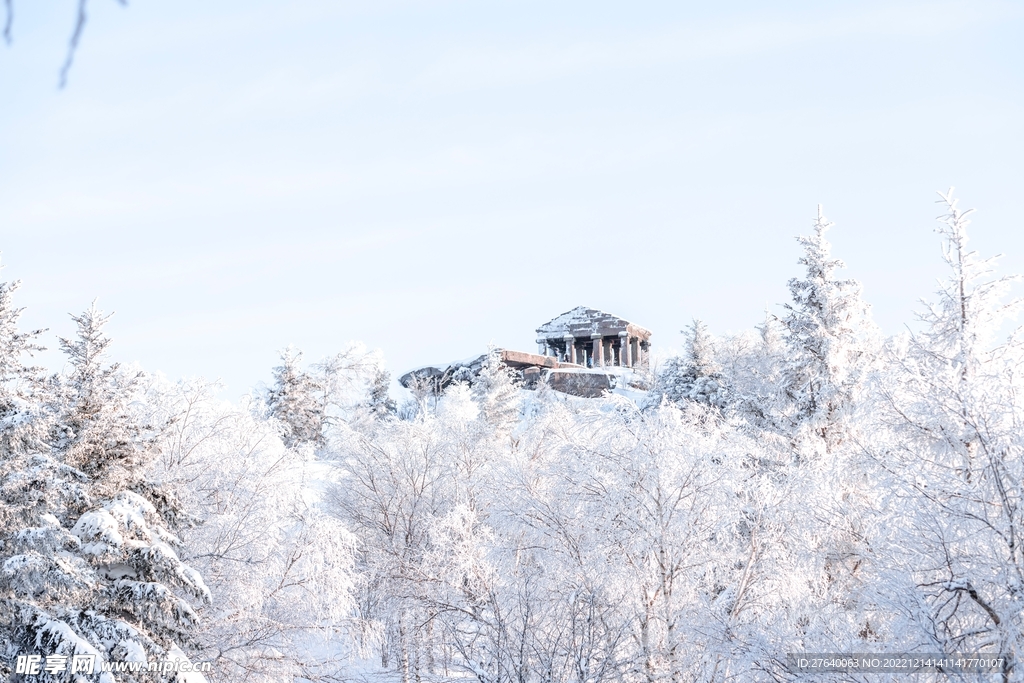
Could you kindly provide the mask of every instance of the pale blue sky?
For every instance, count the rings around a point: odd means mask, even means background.
[[[978,206],[973,244],[985,254],[1004,252],[1006,271],[1024,272],[1021,190],[1024,180],[1024,6],[1019,2],[546,2],[134,1],[92,0],[90,19],[66,90],[56,90],[57,75],[74,17],[74,1],[19,1],[12,47],[0,47],[0,240],[6,279],[22,278],[26,325],[50,327],[49,346],[93,297],[116,315],[110,326],[116,356],[171,375],[222,376],[232,397],[270,374],[278,349],[292,342],[316,359],[354,339],[384,350],[391,370],[480,352],[490,343],[533,351],[534,327],[578,304],[601,308],[652,328],[656,347],[679,347],[681,329],[696,315],[718,332],[747,329],[762,319],[765,302],[782,303],[800,251],[792,236],[809,231],[818,201],[837,224],[830,236],[887,332],[898,331],[941,272],[933,191],[955,184],[964,206]]]

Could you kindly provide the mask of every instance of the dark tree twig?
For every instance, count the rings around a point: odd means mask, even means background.
[[[13,0],[4,0],[4,4],[6,12],[6,19],[3,34],[6,43],[10,45],[12,41],[11,32],[13,17]]]
[[[88,0],[78,0],[75,27],[69,42],[67,55],[64,63],[60,70],[59,88],[63,89],[67,83],[67,77],[73,61],[87,18],[86,9]],[[14,0],[3,0],[5,12],[5,22],[2,34],[5,42],[10,45],[12,41],[13,10]],[[123,6],[127,6],[127,0],[116,0]]]
[[[60,71],[60,79],[59,88],[63,89],[66,85],[68,72],[73,62],[74,55],[78,45],[86,20],[86,7],[88,0],[78,0],[78,8],[75,28],[69,43],[69,48],[65,62]]]

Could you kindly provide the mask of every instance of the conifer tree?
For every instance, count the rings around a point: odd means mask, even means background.
[[[18,330],[18,323],[22,310],[13,305],[13,294],[21,284],[17,281],[0,283],[0,677],[6,680],[13,671],[14,657],[26,624],[37,620],[32,598],[45,589],[60,597],[77,590],[83,583],[75,566],[57,560],[57,553],[66,546],[74,546],[77,542],[51,515],[51,502],[58,487],[53,477],[61,468],[49,455],[46,443],[48,416],[42,408],[40,392],[43,385],[40,368],[26,364],[26,356],[44,349],[36,342],[42,330],[25,333]],[[82,487],[73,480],[63,486],[71,496],[83,495]]]
[[[724,409],[727,401],[723,375],[715,359],[714,340],[707,327],[701,320],[695,319],[688,329],[683,333],[687,335],[687,351],[684,356],[671,358],[666,363],[665,370],[660,374],[655,390],[660,391],[666,400],[677,405],[689,401]]]
[[[86,473],[101,485],[117,490],[136,484],[148,452],[155,448],[155,432],[132,418],[128,404],[133,396],[138,395],[141,373],[122,373],[119,364],[103,365],[111,341],[101,330],[113,314],[103,315],[94,304],[79,316],[72,316],[77,328],[77,335],[74,339],[60,338],[58,343],[68,359],[70,374],[53,378],[56,404],[53,446],[61,453],[63,462]]]
[[[274,368],[273,374],[275,382],[268,395],[268,405],[271,415],[280,421],[284,430],[281,438],[288,447],[302,444],[322,445],[324,438],[325,406],[322,397],[322,388],[312,375],[302,370],[301,366],[302,352],[290,346],[281,352],[281,365]]]
[[[490,348],[479,374],[474,380],[472,386],[473,394],[480,408],[480,418],[498,432],[503,433],[510,432],[520,412],[520,394],[509,369],[501,359],[501,351],[495,348]]]
[[[14,306],[12,297],[20,286],[20,281],[0,283],[0,421],[0,443],[8,453],[22,452],[36,448],[40,445],[40,429],[44,423],[39,418],[39,406],[35,403],[43,384],[42,368],[26,364],[26,356],[31,357],[34,353],[45,350],[37,341],[44,330],[20,332],[16,326],[23,310]]]
[[[393,415],[397,412],[397,404],[390,396],[389,389],[391,374],[379,367],[372,377],[367,399],[366,405],[371,415],[379,420]]]
[[[172,529],[177,512],[173,497],[145,478],[142,469],[156,447],[127,407],[135,392],[135,378],[102,363],[109,340],[100,330],[107,319],[94,306],[75,319],[79,336],[60,341],[69,358],[71,373],[52,379],[49,406],[38,419],[48,426],[48,443],[21,441],[22,449],[6,451],[0,465],[0,504],[5,512],[0,541],[0,634],[5,667],[17,654],[66,657],[70,663],[76,655],[92,656],[97,672],[103,662],[158,659],[188,643],[198,618],[194,606],[211,598],[201,576],[178,557],[182,545]],[[2,330],[6,348],[17,335],[14,315]],[[69,680],[63,670],[43,673],[36,680],[45,682]],[[7,367],[18,367],[17,356],[4,358]],[[136,680],[131,673],[120,680]]]
[[[781,318],[783,337],[790,352],[790,358],[783,370],[783,391],[789,405],[783,408],[795,437],[805,430],[818,437],[826,450],[831,450],[843,440],[842,425],[863,381],[870,357],[868,341],[875,331],[868,314],[869,306],[860,298],[861,286],[856,280],[836,278],[835,271],[844,267],[843,262],[830,256],[831,247],[824,234],[834,224],[826,219],[819,204],[813,235],[797,237],[805,252],[798,262],[807,268],[804,279],[793,278],[788,282],[793,302],[786,304],[787,314]]]

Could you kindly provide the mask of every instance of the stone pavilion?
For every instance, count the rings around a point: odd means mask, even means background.
[[[553,357],[560,362],[590,368],[596,368],[617,366],[633,368],[646,364],[650,346],[651,331],[618,317],[598,310],[580,306],[560,315],[537,329],[538,351],[540,355]]]

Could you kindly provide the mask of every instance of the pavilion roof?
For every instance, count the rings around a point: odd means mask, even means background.
[[[595,309],[579,306],[558,316],[537,329],[538,339],[562,339],[567,336],[589,339],[594,334],[605,336],[617,336],[623,332],[647,341],[652,333],[647,329],[614,315]]]

